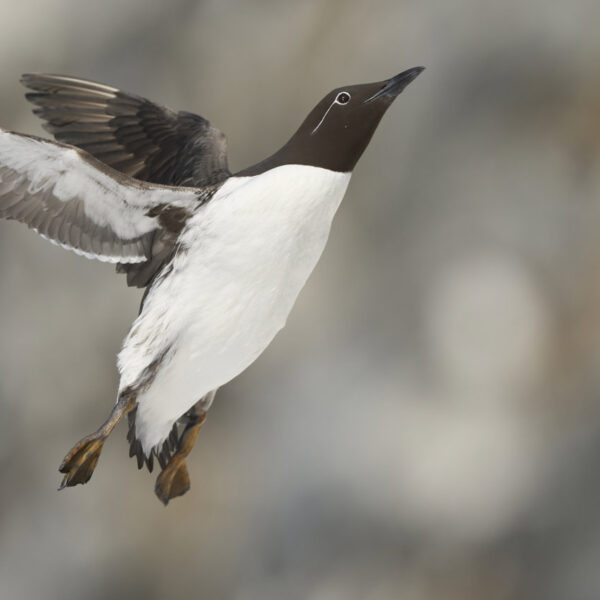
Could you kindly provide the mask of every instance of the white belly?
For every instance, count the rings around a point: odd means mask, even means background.
[[[140,315],[127,338],[119,358],[122,389],[135,383],[146,368],[168,348],[168,352],[150,386],[138,396],[137,435],[147,452],[167,436],[173,423],[205,394],[229,381],[243,371],[261,354],[285,323],[293,304],[324,249],[333,217],[345,192],[351,175],[308,166],[286,165],[254,177],[230,178],[211,201],[190,219],[180,239],[186,250],[175,257],[172,274],[150,292]]]

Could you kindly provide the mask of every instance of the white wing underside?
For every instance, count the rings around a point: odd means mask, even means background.
[[[198,191],[194,188],[178,188],[144,183],[123,175],[101,163],[83,151],[43,139],[0,130],[0,217],[20,221],[52,242],[86,257],[114,263],[139,263],[148,260],[149,244],[147,234],[160,227],[157,216],[147,215],[154,207],[168,206],[192,210],[198,205]]]

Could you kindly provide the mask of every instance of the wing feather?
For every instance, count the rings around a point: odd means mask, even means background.
[[[22,83],[31,90],[25,97],[35,105],[34,113],[45,121],[45,127],[58,141],[78,146],[108,165],[128,175],[144,181],[168,185],[201,187],[220,183],[230,176],[227,161],[226,139],[222,132],[201,116],[186,112],[177,112],[116,88],[87,80],[53,74],[23,74]]]
[[[174,111],[145,99],[96,82],[66,76],[42,74],[25,74],[21,81],[30,91],[26,96],[35,106],[34,113],[45,121],[45,127],[59,141],[74,145],[88,152],[97,159],[122,173],[143,181],[168,185],[201,187],[205,190],[199,198],[200,203],[208,201],[214,192],[230,175],[227,162],[226,137],[207,120],[192,113]],[[118,262],[117,271],[127,273],[127,284],[145,288],[167,264],[175,250],[178,231],[172,229],[180,220],[148,234],[144,239],[148,260],[142,263]]]
[[[128,264],[143,263],[149,260],[153,234],[162,227],[160,220],[161,207],[175,208],[189,215],[200,203],[198,199],[204,190],[189,188],[177,188],[143,183],[125,176],[102,164],[81,150],[39,138],[8,132],[0,129],[0,216],[22,222],[56,244],[88,257],[115,263]]]

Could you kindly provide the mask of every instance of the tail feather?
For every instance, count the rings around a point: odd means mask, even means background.
[[[162,447],[154,447],[148,455],[144,451],[141,442],[136,438],[135,431],[136,408],[128,414],[129,429],[127,436],[130,445],[129,456],[131,457],[135,456],[137,460],[139,470],[145,465],[150,473],[153,471],[155,457],[163,470],[176,451],[179,440],[178,424],[175,423],[169,435],[163,443]]]

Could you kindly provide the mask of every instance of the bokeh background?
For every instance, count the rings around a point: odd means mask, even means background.
[[[300,298],[286,328],[254,366],[220,392],[189,463],[193,490],[165,509],[153,495],[154,479],[128,459],[124,425],[112,435],[90,484],[58,493],[58,464],[72,444],[102,423],[112,405],[117,385],[115,358],[141,297],[106,265],[88,261],[50,245],[17,224],[0,222],[0,599],[223,598],[238,600],[469,600],[597,600],[600,596],[600,7],[597,0],[548,1],[412,0],[276,1],[2,0],[0,47],[0,126],[42,135],[18,82],[21,72],[46,71],[89,77],[207,117],[227,133],[233,170],[255,163],[282,145],[322,94],[339,85],[383,79],[420,63],[428,68],[390,109],[355,172],[322,260]]]

